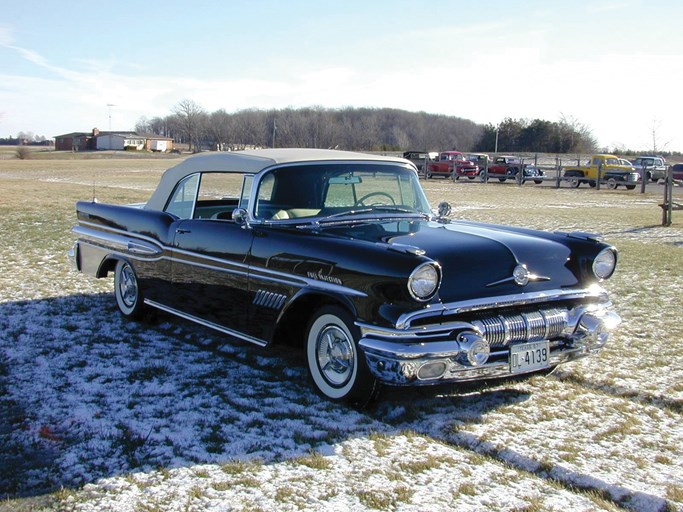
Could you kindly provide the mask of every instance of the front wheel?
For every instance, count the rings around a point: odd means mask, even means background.
[[[632,190],[636,188],[636,185],[625,185],[625,188],[628,190]]]
[[[142,318],[144,311],[144,299],[138,281],[137,276],[132,266],[126,261],[121,260],[117,262],[115,270],[114,283],[115,296],[118,308],[124,317],[135,320]]]
[[[365,405],[373,396],[378,383],[368,369],[365,359],[358,346],[360,331],[347,311],[337,306],[327,306],[319,309],[308,324],[306,340],[306,356],[309,373],[317,390],[329,400]]]
[[[577,188],[580,186],[581,182],[581,180],[577,177],[570,177],[569,182],[569,186],[572,188]]]
[[[607,185],[608,189],[613,190],[617,188],[618,186],[618,184],[615,178],[609,178],[607,181]]]

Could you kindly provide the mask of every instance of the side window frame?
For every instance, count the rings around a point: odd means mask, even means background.
[[[194,173],[184,178],[176,185],[165,206],[163,211],[182,219],[191,219],[193,215],[196,206],[197,196],[201,179],[201,173]],[[173,204],[184,203],[187,201],[182,201],[176,202],[175,200],[179,193],[186,196],[192,193],[191,207],[190,208],[189,215],[184,214],[180,215],[171,209]],[[195,180],[193,193],[191,189],[190,190],[186,190],[187,185],[193,180]]]

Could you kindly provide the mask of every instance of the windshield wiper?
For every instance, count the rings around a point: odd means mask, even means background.
[[[422,212],[417,211],[414,209],[400,206],[388,205],[377,205],[372,208],[373,211],[378,211],[376,210],[382,211],[402,213],[407,213],[419,215],[424,217],[428,217],[428,215]]]
[[[417,216],[426,219],[431,217],[427,214],[412,209],[398,206],[388,205],[380,205],[372,207],[353,210],[348,210],[331,214],[323,217],[312,219],[308,225],[299,225],[298,227],[303,229],[310,228],[316,228],[322,224],[333,223],[347,223],[366,222],[371,219],[366,218],[368,217],[358,218],[354,217],[357,215],[365,215],[377,212],[384,212],[397,213],[401,214],[405,213]],[[347,219],[342,219],[345,217],[352,217]]]

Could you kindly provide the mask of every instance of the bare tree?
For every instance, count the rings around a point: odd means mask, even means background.
[[[654,119],[652,123],[651,131],[652,141],[652,151],[655,155],[662,151],[669,145],[671,141],[661,143],[658,133],[661,126],[661,122],[655,119]]]
[[[204,125],[203,121],[206,119],[206,112],[201,106],[192,100],[188,99],[184,99],[175,105],[172,110],[177,118],[179,124],[178,127],[182,133],[186,136],[189,146],[189,150],[192,151],[193,147],[198,150]]]
[[[236,149],[232,146],[235,130],[235,121],[233,117],[224,110],[222,109],[214,112],[209,115],[208,131],[216,144],[217,150]]]

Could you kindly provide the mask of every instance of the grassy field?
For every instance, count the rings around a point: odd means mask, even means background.
[[[94,280],[73,272],[64,256],[73,242],[74,202],[94,197],[103,202],[127,203],[147,200],[170,160],[158,158],[35,158],[20,160],[0,155],[0,510],[131,510],[518,510],[683,510],[683,330],[680,313],[683,284],[683,213],[675,212],[672,227],[661,227],[660,193],[538,187],[431,180],[422,183],[433,206],[446,199],[454,206],[453,217],[549,230],[598,232],[621,251],[617,273],[606,285],[624,322],[600,355],[560,369],[549,377],[480,387],[390,391],[370,410],[357,411],[321,400],[313,394],[298,355],[257,349],[163,315],[153,324],[127,324],[116,313],[109,280]]]

